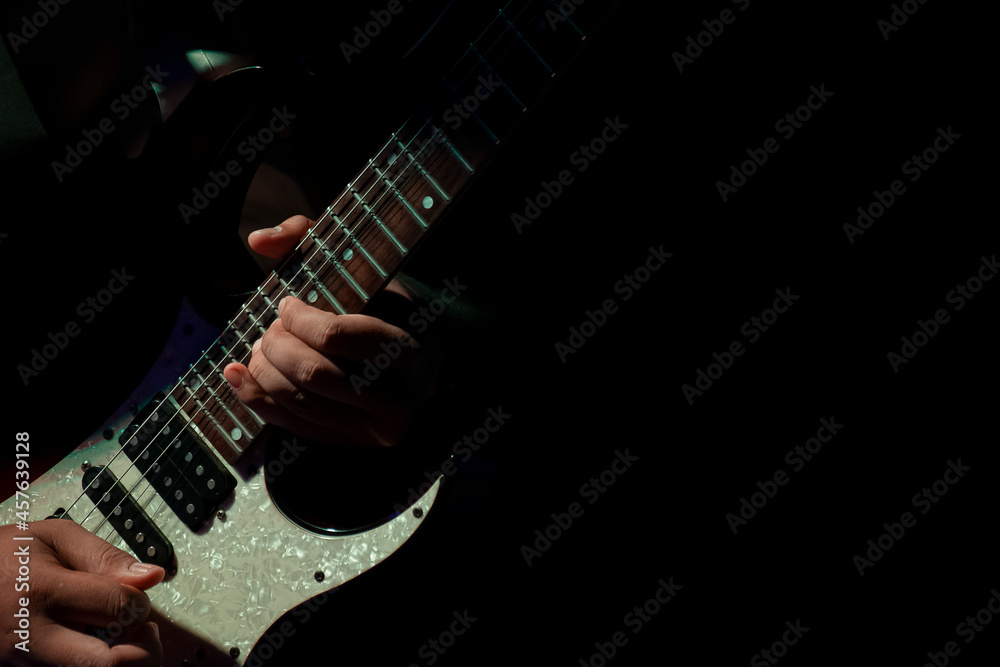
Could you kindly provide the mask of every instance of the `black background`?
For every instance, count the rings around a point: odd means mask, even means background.
[[[998,629],[989,624],[967,645],[956,625],[985,606],[1000,578],[995,562],[995,311],[997,284],[990,282],[959,311],[945,296],[995,254],[988,167],[994,163],[980,29],[986,18],[942,3],[926,3],[886,40],[876,22],[888,19],[894,6],[778,5],[752,1],[746,9],[721,1],[666,9],[620,1],[615,12],[408,268],[431,286],[456,276],[467,285],[468,304],[493,314],[454,350],[462,391],[433,436],[447,445],[482,424],[488,408],[501,406],[512,418],[456,476],[416,537],[386,563],[342,588],[273,660],[285,665],[308,662],[307,654],[352,664],[431,664],[420,648],[465,610],[477,620],[435,664],[579,664],[620,631],[629,639],[608,664],[658,664],[693,659],[714,664],[744,664],[781,637],[787,620],[810,628],[780,664],[922,664],[952,640],[962,649],[954,664],[981,665],[997,654]],[[26,389],[14,367],[117,267],[150,255],[169,230],[146,226],[142,210],[121,210],[106,199],[99,215],[21,191],[0,245],[9,296],[6,381],[13,392],[7,426],[68,448],[103,426],[99,419],[123,401],[158,351],[154,323],[169,328],[176,305],[169,279],[197,250],[153,261],[162,276],[127,294]],[[405,104],[406,82],[372,85],[367,74],[391,63],[396,51],[387,45],[337,87],[329,127],[342,138],[335,151],[354,171]],[[509,217],[565,168],[574,150],[598,136],[608,117],[629,127],[538,219],[518,234]],[[273,50],[298,41],[326,47],[319,60],[333,68],[345,22],[316,26],[303,7],[289,5],[272,28]],[[715,185],[770,136],[781,148],[724,203]],[[843,228],[896,178],[908,188],[870,229],[850,242]],[[747,351],[692,404],[680,389],[737,339]],[[554,348],[608,297],[620,307],[564,364]],[[886,358],[941,307],[952,319],[896,373]],[[734,535],[725,518],[781,468],[791,479]],[[908,510],[917,523],[860,577],[853,560]],[[727,7],[737,18],[680,73],[673,56]],[[613,287],[660,245],[673,257],[627,302]],[[910,183],[901,165],[932,144],[941,127],[961,136],[918,181]],[[740,327],[771,305],[779,288],[800,297],[757,342],[749,344]],[[785,462],[786,453],[815,435],[822,417],[844,426],[798,473]],[[521,551],[575,501],[584,514],[529,565]],[[579,489],[626,450],[638,459],[593,505]],[[807,101],[811,85],[833,94],[790,139],[775,131],[775,122]],[[684,588],[638,632],[624,618],[670,579]],[[924,515],[911,502],[958,460],[971,469]],[[275,8],[246,4],[248,30]]]

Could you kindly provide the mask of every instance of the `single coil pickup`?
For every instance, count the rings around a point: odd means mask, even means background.
[[[193,531],[199,531],[236,487],[236,480],[190,429],[177,408],[160,393],[155,396],[123,432],[119,439],[125,453],[168,506]]]
[[[174,554],[172,544],[119,482],[115,475],[104,466],[92,466],[85,471],[83,478],[83,489],[86,494],[110,524],[141,561],[161,566],[169,572],[173,570]]]

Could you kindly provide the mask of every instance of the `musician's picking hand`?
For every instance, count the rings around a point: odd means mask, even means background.
[[[6,546],[0,553],[0,663],[16,665],[22,664],[109,665],[135,667],[156,667],[162,663],[163,653],[157,625],[146,621],[152,607],[144,591],[159,583],[166,574],[161,567],[142,563],[69,520],[53,519],[28,523],[28,530],[21,530],[13,525],[0,527],[0,542]],[[86,624],[105,629],[112,645],[84,632]],[[26,652],[17,647],[26,638]],[[32,540],[14,540],[29,536]]]

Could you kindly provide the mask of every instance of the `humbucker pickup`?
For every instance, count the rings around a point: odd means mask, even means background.
[[[186,420],[173,403],[159,392],[124,430],[119,439],[125,453],[183,523],[196,533],[201,529],[235,488],[236,480],[211,452],[202,443],[198,435],[192,432]]]
[[[141,561],[161,566],[169,572],[174,570],[174,553],[171,543],[120,483],[114,473],[103,466],[91,466],[84,472],[83,487],[86,494],[111,525]]]

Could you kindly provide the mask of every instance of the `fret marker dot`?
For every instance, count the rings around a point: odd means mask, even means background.
[[[430,196],[426,196],[422,201],[422,204],[425,209],[429,209],[433,207],[434,203],[434,199]]]
[[[231,432],[231,437],[234,441],[238,441],[242,436],[242,431],[238,428],[233,428]]]
[[[307,301],[311,303],[315,303],[318,299],[318,294],[316,290],[313,290],[308,293],[307,297]]]
[[[354,254],[352,249],[347,249],[343,254],[343,258],[345,261],[349,261],[353,258]]]

